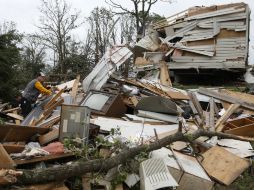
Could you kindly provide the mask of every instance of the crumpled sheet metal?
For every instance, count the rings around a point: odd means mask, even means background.
[[[83,90],[86,92],[93,89],[94,90],[100,90],[101,88],[106,82],[109,78],[112,73],[122,65],[125,61],[131,57],[132,53],[127,47],[115,47],[110,49],[109,49],[97,64],[90,74],[83,80]]]

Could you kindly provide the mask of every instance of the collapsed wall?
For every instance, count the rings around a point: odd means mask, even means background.
[[[248,63],[249,35],[250,11],[249,6],[244,3],[237,3],[235,4],[231,4],[207,7],[194,7],[156,23],[153,26],[154,31],[139,42],[136,47],[141,47],[146,50],[143,57],[146,61],[136,62],[136,69],[141,69],[153,67],[162,60],[167,62],[170,70],[176,71],[185,70],[209,70],[213,69],[220,70],[231,70],[242,72],[244,71]],[[149,43],[152,48],[147,49]],[[158,58],[154,59],[155,55]]]

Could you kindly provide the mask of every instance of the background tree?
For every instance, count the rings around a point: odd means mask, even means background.
[[[37,74],[45,69],[46,48],[45,44],[42,43],[42,40],[35,35],[29,35],[25,36],[22,42],[23,47],[22,56],[22,63],[21,72],[23,77],[24,83],[26,83],[36,76]]]
[[[136,41],[135,35],[136,33],[135,17],[131,15],[127,14],[122,14],[120,17],[120,28],[120,43],[122,44],[127,43],[129,44]]]
[[[132,15],[135,19],[136,23],[137,41],[142,38],[145,34],[145,30],[150,21],[150,13],[152,6],[158,2],[160,0],[128,0],[132,2],[133,6],[133,8],[131,9],[125,7],[118,3],[117,4],[115,0],[105,0],[110,6],[121,11],[117,13],[120,14],[127,14]],[[173,1],[169,0],[165,2],[167,2],[171,3]]]
[[[9,101],[13,99],[15,95],[18,90],[17,86],[18,87],[20,83],[19,79],[17,77],[18,69],[21,62],[20,50],[22,49],[18,48],[18,46],[21,40],[22,36],[16,31],[14,23],[10,23],[4,22],[6,23],[0,24],[0,98],[4,101]]]
[[[72,10],[70,5],[64,0],[42,0],[42,4],[40,10],[42,15],[40,19],[40,24],[38,27],[40,30],[41,35],[40,36],[46,46],[55,52],[56,56],[57,67],[61,74],[65,73],[67,69],[65,66],[66,56],[68,51],[67,48],[67,44],[71,42],[71,35],[72,31],[79,27],[83,23],[79,22],[80,12],[74,11]]]
[[[88,24],[89,22],[90,30],[88,38],[90,38],[91,42],[94,49],[95,63],[97,63],[102,56],[103,56],[106,51],[107,47],[111,46],[110,45],[110,40],[114,45],[116,42],[116,29],[114,28],[115,22],[113,13],[109,10],[105,8],[101,7],[103,8],[95,7],[97,8],[93,9],[90,15],[87,19]]]

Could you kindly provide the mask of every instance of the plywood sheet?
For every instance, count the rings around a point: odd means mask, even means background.
[[[238,176],[250,166],[250,164],[248,161],[241,158],[231,153],[223,148],[222,148],[215,146],[207,151],[203,154],[204,160],[202,161],[202,165],[208,174],[218,181],[226,185],[228,185],[232,183]]]

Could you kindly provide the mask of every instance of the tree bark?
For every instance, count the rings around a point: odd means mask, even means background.
[[[103,171],[107,171],[112,168],[124,163],[129,159],[131,159],[142,152],[149,152],[166,146],[176,141],[195,142],[193,141],[201,136],[205,136],[210,137],[217,136],[223,138],[240,140],[249,141],[254,141],[254,138],[247,138],[223,133],[208,131],[200,129],[192,134],[185,134],[178,132],[172,135],[166,137],[148,145],[146,144],[133,148],[127,149],[115,156],[107,159],[98,159],[87,161],[80,160],[69,164],[62,165],[58,167],[42,169],[30,170],[18,170],[23,173],[17,177],[17,183],[24,184],[31,184],[44,183],[54,181],[59,181],[64,180],[70,177],[83,175],[87,173]]]

